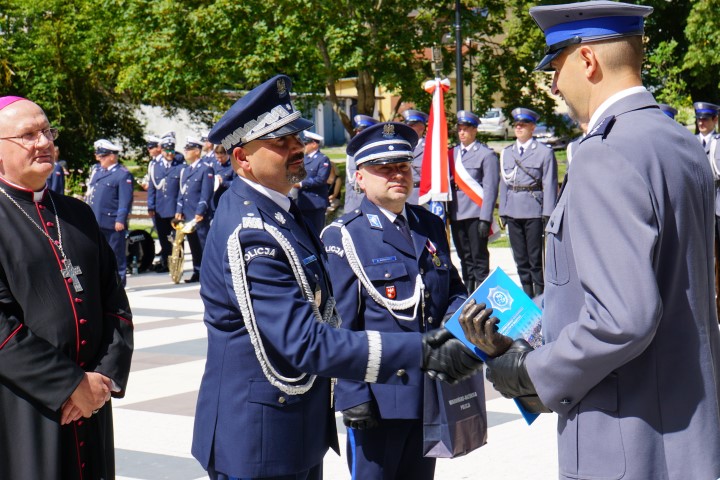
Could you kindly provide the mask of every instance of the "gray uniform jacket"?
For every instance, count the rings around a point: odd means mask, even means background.
[[[529,354],[525,365],[543,403],[559,415],[558,432],[559,469],[561,479],[685,480],[720,478],[720,332],[715,310],[713,257],[714,187],[710,166],[697,140],[683,127],[664,115],[649,92],[634,93],[612,104],[577,149],[567,183],[546,228],[547,239],[543,328],[546,344]]]
[[[344,212],[348,213],[359,208],[362,201],[365,195],[362,191],[355,191],[355,173],[357,169],[353,156],[347,156],[346,161],[345,199],[344,206]]]
[[[501,176],[499,192],[499,215],[520,219],[537,218],[550,215],[555,206],[558,191],[557,164],[553,150],[545,145],[533,139],[531,144],[521,157],[517,148],[517,142],[504,149],[502,156]],[[528,191],[527,188],[536,185],[538,180],[542,185],[542,190]],[[523,168],[518,167],[520,163]]]
[[[715,215],[720,217],[720,134],[715,133],[711,138],[710,142],[705,146],[705,150],[711,165],[716,183]]]
[[[457,172],[455,172],[451,183],[452,193],[452,200],[449,206],[449,213],[451,221],[477,218],[492,223],[493,213],[498,193],[499,171],[498,158],[494,151],[482,143],[474,142],[462,158],[462,163],[468,173],[483,188],[483,198],[482,207],[478,206],[466,193],[457,186],[456,181]],[[459,154],[462,147],[458,145],[450,151],[449,162],[454,162]]]
[[[419,139],[413,153],[413,159],[411,164],[413,181],[413,189],[407,201],[408,203],[417,205],[419,201],[419,188],[421,179],[422,165],[425,146],[425,136]]]

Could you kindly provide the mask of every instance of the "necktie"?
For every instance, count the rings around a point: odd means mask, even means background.
[[[520,146],[519,149],[520,156],[522,156],[524,152],[524,147]]]
[[[707,147],[706,146],[706,141],[703,137],[702,142],[703,148]]]
[[[396,217],[393,223],[397,226],[400,232],[407,241],[411,246],[413,244],[411,234],[408,223],[404,216],[401,214]]]
[[[293,199],[291,197],[290,202],[289,214],[290,213],[291,213],[295,219],[297,223],[303,227],[304,229],[304,220],[301,212],[299,208]]]
[[[465,154],[466,154],[467,150],[466,148],[462,148],[460,154],[461,159]]]

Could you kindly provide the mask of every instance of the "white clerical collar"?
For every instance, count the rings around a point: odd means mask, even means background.
[[[47,184],[39,191],[33,191],[25,187],[16,184],[3,177],[1,181],[19,190],[27,192],[33,192],[33,201],[36,203],[41,202],[45,193],[47,189]]]
[[[290,199],[285,195],[281,193],[274,190],[268,188],[245,177],[241,176],[239,178],[246,182],[246,183],[257,191],[270,199],[286,212],[289,212],[290,206]]]
[[[393,212],[382,207],[378,205],[376,205],[381,212],[389,219],[391,223],[395,223],[394,222],[398,215]],[[408,219],[405,206],[403,206],[403,209],[401,213],[405,218],[407,221]]]
[[[587,131],[590,132],[599,121],[606,110],[615,103],[624,98],[631,95],[647,91],[645,87],[641,85],[622,90],[614,94],[605,100],[594,112],[589,122]]]

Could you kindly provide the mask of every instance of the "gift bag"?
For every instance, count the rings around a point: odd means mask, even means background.
[[[427,457],[452,458],[464,455],[484,445],[487,440],[487,418],[485,402],[483,374],[479,373],[454,385],[449,384],[426,376],[424,385],[423,422],[423,455]]]

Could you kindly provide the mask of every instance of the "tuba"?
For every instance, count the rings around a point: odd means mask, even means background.
[[[184,239],[186,235],[195,231],[197,225],[197,221],[193,219],[192,221],[186,223],[180,220],[172,219],[172,225],[175,230],[175,238],[173,244],[171,257],[169,258],[168,267],[171,278],[175,284],[179,283],[183,273],[184,259]]]

